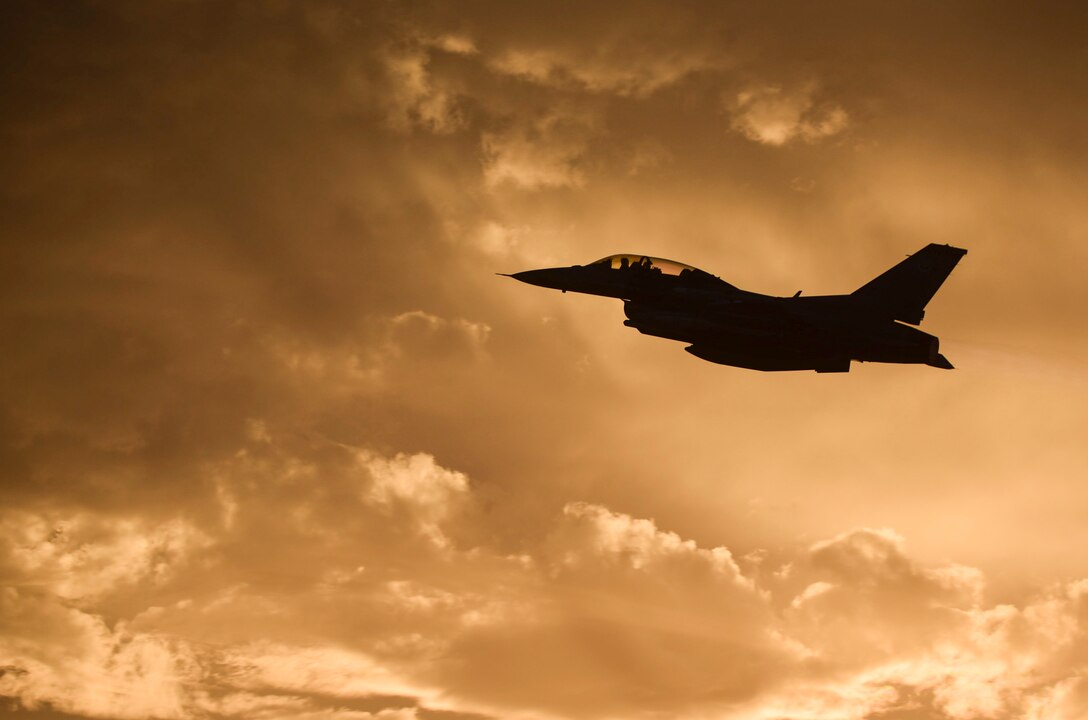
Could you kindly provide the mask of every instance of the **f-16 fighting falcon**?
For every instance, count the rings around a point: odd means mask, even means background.
[[[621,298],[627,319],[624,324],[646,334],[688,343],[685,351],[710,362],[763,371],[812,370],[819,372],[849,372],[851,361],[924,364],[943,369],[954,368],[939,351],[939,338],[912,327],[923,321],[924,308],[967,250],[932,243],[848,295],[775,297],[742,290],[700,269],[662,258],[627,254],[612,255],[587,265],[524,271],[508,276],[541,287]]]

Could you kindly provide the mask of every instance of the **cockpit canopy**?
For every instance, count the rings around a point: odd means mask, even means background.
[[[679,276],[687,271],[694,272],[703,272],[694,267],[668,259],[631,254],[618,254],[603,258],[590,265],[596,267],[605,267],[617,270],[628,269],[656,271],[666,275]]]
[[[686,277],[692,274],[710,276],[706,272],[675,260],[667,260],[663,258],[653,258],[642,255],[627,255],[627,252],[620,255],[609,256],[590,264],[591,268],[607,268],[613,270],[628,270],[659,273],[665,275],[673,275]]]

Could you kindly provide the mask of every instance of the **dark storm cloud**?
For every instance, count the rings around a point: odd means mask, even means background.
[[[261,412],[279,399],[269,396],[269,374],[277,371],[268,349],[281,336],[322,347],[333,337],[369,343],[367,321],[418,308],[423,296],[441,298],[440,272],[417,273],[423,257],[434,272],[443,266],[443,246],[431,242],[438,223],[395,151],[382,151],[381,138],[353,128],[375,114],[366,75],[379,73],[367,56],[368,28],[343,20],[356,31],[346,38],[336,22],[326,34],[307,11],[239,7],[230,12],[200,4],[159,8],[97,8],[75,18],[58,8],[29,10],[47,16],[27,25],[51,31],[19,35],[25,57],[22,101],[14,103],[6,127],[17,139],[11,169],[21,181],[8,184],[8,233],[19,240],[7,245],[5,318],[22,351],[7,361],[11,409],[27,434],[25,452],[82,433],[108,464],[118,445],[143,452],[151,463],[173,453],[215,452],[219,437],[237,435],[247,412]],[[379,278],[398,277],[394,287],[378,288]]]

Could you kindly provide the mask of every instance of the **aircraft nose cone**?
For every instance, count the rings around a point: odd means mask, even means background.
[[[549,268],[547,269],[530,270],[512,274],[511,277],[523,282],[533,285],[556,289],[563,289],[564,272],[565,268]]]

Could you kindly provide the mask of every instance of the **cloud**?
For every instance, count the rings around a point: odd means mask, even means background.
[[[1060,718],[1083,703],[1081,670],[1065,662],[1065,653],[1082,651],[1085,627],[1078,618],[1082,610],[1058,600],[1061,610],[1054,614],[1056,598],[1080,594],[1075,583],[1032,600],[1021,609],[1008,606],[970,609],[961,613],[960,622],[951,627],[922,622],[912,625],[924,641],[909,647],[901,643],[890,657],[845,670],[853,665],[848,661],[821,681],[802,680],[785,687],[778,695],[765,698],[740,716],[817,718],[838,717],[878,718],[897,711],[950,720],[1003,717]],[[880,634],[862,637],[856,633],[853,642],[887,648]],[[859,627],[872,627],[872,614],[859,614],[856,621]]]
[[[554,539],[561,554],[560,565],[573,568],[581,567],[587,563],[615,563],[638,571],[655,572],[671,565],[690,565],[692,570],[718,577],[747,588],[751,586],[741,574],[729,551],[723,547],[708,549],[698,548],[694,541],[681,539],[677,534],[659,530],[652,520],[634,518],[625,514],[615,513],[602,506],[578,502],[566,505],[563,510],[564,520]]]
[[[676,156],[661,142],[643,140],[636,144],[630,154],[627,170],[628,175],[633,176],[652,172],[674,161]]]
[[[982,576],[977,570],[951,564],[928,568],[914,563],[905,552],[902,538],[888,529],[857,529],[816,544],[786,569],[779,593],[793,596],[785,615],[788,625],[787,633],[811,651],[813,658],[844,670],[930,650],[937,639],[966,631],[966,615],[978,607],[982,593]]]
[[[462,107],[463,99],[454,89],[447,87],[428,70],[432,54],[435,50],[458,55],[470,55],[477,52],[472,40],[466,37],[446,34],[432,38],[415,37],[402,40],[400,44],[387,46],[380,55],[387,78],[389,91],[385,98],[387,123],[394,129],[403,132],[420,129],[437,134],[449,134],[462,129],[468,124]]]
[[[283,331],[270,332],[260,340],[260,360],[269,364],[280,376],[275,383],[279,392],[292,388],[305,398],[331,403],[352,395],[374,395],[396,388],[408,376],[430,368],[447,370],[454,364],[483,359],[492,328],[487,323],[459,317],[447,318],[420,310],[408,311],[371,316],[340,337],[325,340]],[[248,436],[253,434],[252,418],[246,418],[245,427]],[[268,420],[261,420],[265,434],[269,433]]]
[[[603,7],[569,7],[560,17],[542,8],[516,14],[517,19],[496,12],[495,22],[487,24],[487,65],[494,72],[516,78],[526,83],[566,92],[643,99],[676,86],[692,75],[724,69],[734,62],[734,47],[705,22],[708,9],[693,7],[663,7],[654,3],[635,2],[625,8],[626,12],[615,12]]]
[[[454,132],[463,126],[464,120],[459,111],[456,96],[446,91],[436,88],[426,69],[428,56],[422,52],[409,52],[389,55],[385,61],[392,85],[398,89],[390,98],[389,121],[393,127],[402,130],[418,127],[440,134]]]
[[[792,90],[774,85],[760,85],[752,86],[725,100],[724,104],[732,117],[732,127],[749,139],[762,144],[780,146],[797,139],[811,143],[843,132],[849,126],[849,115],[842,107],[834,103],[817,101],[817,86],[811,83]]]
[[[180,718],[186,715],[185,684],[192,679],[192,659],[179,644],[159,635],[127,632],[122,622],[111,631],[101,617],[57,604],[54,598],[37,594],[26,595],[12,588],[4,588],[0,593],[0,667],[0,696],[17,699],[22,706],[31,710],[45,705],[61,711],[99,718]]]
[[[266,460],[239,458],[232,472],[264,479],[260,495],[239,492],[234,519],[214,564],[252,557],[240,537],[261,537],[273,572],[284,549],[297,544],[313,566],[309,583],[297,579],[288,593],[259,579],[265,571],[249,559],[256,583],[151,608],[111,628],[90,608],[110,594],[105,586],[74,593],[102,553],[68,539],[60,551],[42,548],[45,524],[19,519],[23,577],[49,580],[4,590],[0,693],[30,708],[45,706],[95,717],[184,717],[198,710],[226,717],[423,717],[437,709],[502,716],[591,718],[651,716],[753,718],[870,718],[921,707],[932,717],[959,720],[1030,713],[1046,720],[1075,717],[1088,697],[1078,668],[1088,659],[1088,581],[1053,587],[1020,607],[982,604],[983,576],[976,570],[952,564],[926,565],[909,556],[904,539],[889,529],[858,528],[812,544],[776,570],[757,568],[747,575],[726,547],[704,547],[653,522],[591,503],[569,502],[555,518],[548,533],[520,557],[506,555],[491,545],[450,541],[479,497],[465,474],[443,467],[425,453],[392,455],[342,448],[332,457],[274,459],[274,437],[254,440],[250,451]],[[171,558],[171,576],[198,570],[170,555],[178,528],[167,525],[137,541],[131,526],[99,539],[97,547],[157,548]],[[108,569],[101,575],[116,587],[157,582],[153,550],[118,553],[124,571]],[[253,524],[302,489],[321,486],[325,499],[292,500],[292,518],[280,518],[282,541]],[[357,634],[323,621],[350,608],[372,629]],[[240,623],[247,628],[210,644],[198,640],[197,628]],[[107,527],[102,518],[83,516],[67,532],[82,539]],[[332,533],[311,526],[334,498],[341,517]],[[391,530],[401,525],[427,542],[414,544]],[[77,596],[88,608],[63,607],[67,596]],[[354,501],[338,493],[338,487],[355,487]],[[241,476],[229,484],[238,491],[247,486]]]
[[[1083,612],[1084,582],[1076,582],[1049,590],[1019,608],[1006,605],[980,606],[982,575],[976,570],[955,565],[923,567],[905,555],[902,538],[887,530],[858,529],[815,544],[789,567],[786,575],[802,575],[807,584],[784,614],[783,632],[803,643],[813,654],[809,669],[775,695],[760,700],[740,716],[813,718],[842,717],[876,718],[890,712],[916,710],[921,716],[957,720],[985,717],[1063,717],[1064,707],[1081,702],[1071,690],[1081,686],[1080,669],[1066,657],[1083,652],[1086,629]],[[812,669],[823,679],[811,680]]]
[[[498,598],[465,591],[444,577],[449,559],[458,559],[458,572],[479,573],[474,558],[453,552],[446,533],[468,501],[468,479],[424,454],[391,456],[338,448],[332,457],[285,457],[274,448],[282,440],[263,431],[229,463],[210,469],[218,485],[231,493],[231,521],[216,531],[221,547],[190,568],[184,560],[208,546],[207,534],[178,521],[151,528],[89,513],[53,522],[22,515],[6,517],[8,552],[0,617],[0,694],[29,709],[44,707],[96,717],[188,717],[205,712],[231,717],[291,715],[340,718],[337,708],[352,707],[349,717],[414,717],[416,705],[436,695],[409,678],[420,673],[417,665],[462,626],[478,627],[501,621],[506,610]],[[386,628],[365,640],[378,654],[344,647],[338,634],[307,644],[275,630],[286,620],[314,639],[311,612],[341,614],[350,608],[373,613]],[[311,583],[296,584],[290,593],[270,589],[267,572],[280,573],[292,551],[301,551],[313,568]],[[150,591],[114,596],[138,583],[159,585],[183,572],[183,580],[158,594],[160,605],[142,606]],[[316,518],[330,518],[326,501],[341,507],[342,520],[322,528]],[[234,627],[208,644],[201,628]],[[122,613],[125,618],[107,627],[101,612]],[[419,549],[436,546],[449,552],[432,558]],[[230,578],[232,587],[218,588],[215,577]],[[524,567],[495,557],[498,567]],[[64,607],[73,597],[87,609]],[[320,481],[323,493],[309,492]]]
[[[421,532],[439,546],[446,546],[449,542],[441,528],[443,521],[463,506],[468,490],[468,480],[464,474],[437,466],[433,457],[425,454],[407,455],[399,454],[392,458],[384,458],[364,451],[359,457],[360,462],[370,475],[371,481],[365,496],[368,501],[382,508],[404,510]]]
[[[647,53],[636,52],[630,47],[598,48],[596,53],[588,54],[541,47],[508,49],[491,58],[488,64],[494,71],[538,84],[560,88],[577,88],[593,93],[611,93],[622,96],[643,97],[679,81],[687,75],[714,66],[713,59],[705,55],[671,52],[662,57]]]
[[[436,37],[425,39],[423,44],[433,47],[448,53],[463,55],[470,55],[478,53],[476,45],[470,37],[464,35],[448,34],[448,33]]]
[[[425,691],[401,678],[388,667],[363,653],[335,647],[302,647],[262,642],[226,649],[217,655],[216,660],[223,664],[222,671],[232,687],[253,693],[270,690],[286,693],[293,692],[341,697],[363,697],[375,695],[410,697],[419,698]]]
[[[485,323],[472,321],[462,318],[447,319],[419,310],[401,313],[389,319],[388,327],[392,353],[399,355],[410,355],[429,358],[440,357],[461,352],[475,352],[481,350],[487,340],[492,329]]]
[[[6,562],[20,578],[17,582],[40,588],[45,587],[58,597],[84,603],[92,602],[118,589],[144,582],[159,585],[174,577],[193,554],[206,549],[212,540],[194,526],[180,519],[175,519],[153,525],[140,519],[104,517],[82,512],[65,515],[52,514],[48,516],[8,511],[0,516]]]
[[[502,258],[506,258],[516,253],[519,249],[522,239],[528,228],[509,227],[493,220],[485,222],[474,232],[469,237],[468,242],[486,255]]]
[[[484,184],[492,189],[506,185],[529,190],[583,186],[587,180],[585,160],[595,123],[589,115],[552,112],[528,121],[520,121],[503,130],[482,133]]]

